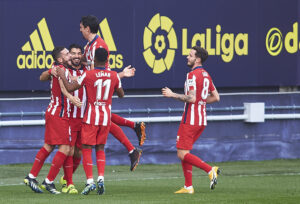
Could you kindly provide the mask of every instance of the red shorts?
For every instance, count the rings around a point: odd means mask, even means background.
[[[177,135],[176,145],[177,149],[190,150],[193,148],[193,145],[198,138],[199,138],[206,126],[197,126],[184,124],[180,124],[179,129]]]
[[[70,122],[71,132],[72,141],[71,142],[71,146],[75,146],[75,144],[77,148],[81,149],[81,135],[82,123],[82,119],[72,118],[70,118]]]
[[[51,145],[70,145],[70,139],[71,141],[70,132],[69,120],[66,118],[62,118],[55,116],[54,116],[47,112],[45,116],[45,143]]]
[[[83,123],[82,126],[81,143],[87,145],[95,145],[106,144],[107,137],[109,133],[110,127],[111,126],[97,126],[89,124]]]

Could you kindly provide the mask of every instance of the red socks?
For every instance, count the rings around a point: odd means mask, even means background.
[[[80,165],[81,157],[73,157],[73,174],[75,172],[79,165]]]
[[[202,169],[206,172],[208,173],[212,168],[211,166],[206,163],[196,156],[190,153],[187,153],[184,157],[183,161],[188,163],[192,165]]]
[[[37,177],[44,163],[44,162],[49,155],[50,153],[43,147],[42,147],[37,154],[31,170],[30,173],[31,174],[35,177]]]
[[[134,147],[126,136],[123,131],[119,126],[112,122],[111,125],[110,129],[110,133],[117,139],[127,148],[128,152],[132,151],[134,148]]]
[[[72,175],[73,177],[73,156],[67,156],[67,157],[63,165],[64,173],[64,178],[67,182],[67,186],[70,186],[68,185],[73,184]]]
[[[115,123],[120,126],[126,126],[131,128],[134,129],[134,127],[135,123],[131,121],[127,120],[126,119],[119,116],[120,115],[114,114],[112,112],[111,116],[111,120],[114,124]]]
[[[63,165],[65,160],[68,157],[65,154],[59,151],[58,150],[54,157],[52,162],[50,170],[47,177],[49,181],[54,181],[54,180],[58,174],[62,165]]]
[[[92,149],[82,149],[83,159],[83,164],[84,170],[86,174],[86,178],[89,179],[93,179],[93,168],[92,153]],[[97,151],[96,154],[97,166],[98,172],[98,176],[104,176],[105,166],[105,152],[101,150]]]
[[[96,152],[97,167],[98,171],[98,176],[104,176],[105,166],[105,152],[102,150],[100,150]]]
[[[189,187],[192,186],[192,167],[194,167],[190,164],[186,162],[182,161],[181,160],[182,166],[182,167],[185,179],[185,187]]]
[[[93,179],[93,168],[92,153],[92,149],[82,149],[83,161],[83,166],[86,176],[87,179]]]

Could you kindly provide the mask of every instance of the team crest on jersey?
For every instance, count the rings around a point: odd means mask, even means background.
[[[30,35],[30,40],[27,41],[22,47],[22,51],[23,53],[18,56],[16,61],[18,69],[35,69],[39,68],[40,69],[51,68],[52,65],[54,61],[52,56],[50,52],[54,49],[54,45],[48,28],[47,23],[45,18],[43,18],[37,24],[38,28],[33,31]]]
[[[203,77],[208,77],[208,73],[206,72],[202,72]]]

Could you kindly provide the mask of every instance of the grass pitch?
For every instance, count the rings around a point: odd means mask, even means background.
[[[35,193],[28,187],[23,184],[23,179],[31,168],[31,164],[3,165],[0,166],[0,203],[73,203],[128,203],[132,204],[137,203],[178,203],[182,204],[187,203],[212,203],[216,204],[223,203],[279,203],[300,203],[300,160],[275,160],[271,161],[252,161],[226,162],[214,164],[220,166],[222,172],[218,179],[218,184],[215,190],[210,190],[208,176],[203,171],[196,168],[193,169],[193,185],[195,190],[195,194],[191,195],[176,194],[172,193],[184,185],[184,180],[180,164],[168,165],[139,165],[135,172],[129,172],[129,166],[107,166],[105,174],[105,194],[101,196],[97,195],[95,191],[86,196],[82,195],[70,195],[66,194],[56,195],[52,195],[47,192],[40,194]],[[74,175],[74,180],[76,188],[80,191],[84,188],[85,178],[82,164]],[[41,183],[47,174],[50,166],[45,164],[37,180]],[[62,174],[62,170],[56,180],[56,185],[57,189],[61,189],[60,185],[57,183]],[[96,175],[96,169],[94,169],[94,175]]]

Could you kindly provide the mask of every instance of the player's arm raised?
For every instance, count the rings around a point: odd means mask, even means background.
[[[133,77],[135,74],[136,69],[133,67],[132,68],[130,64],[129,66],[125,67],[122,72],[119,72],[118,74],[120,78],[129,77]]]
[[[174,92],[170,89],[167,87],[163,88],[162,87],[162,92],[163,96],[176,99],[184,102],[193,103],[196,101],[195,92],[194,90],[189,91],[188,94],[188,95],[183,94],[179,94]]]

